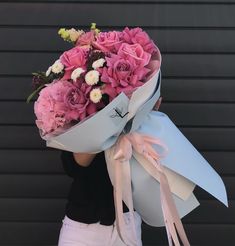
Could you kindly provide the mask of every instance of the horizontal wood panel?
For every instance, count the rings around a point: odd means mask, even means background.
[[[19,241],[21,242],[21,245],[31,245],[38,246],[52,244],[52,245],[57,243],[61,223],[37,223],[11,222],[7,223],[1,221],[0,226],[1,233],[0,234],[0,241],[4,246],[4,244],[11,245],[18,245]],[[234,225],[203,225],[200,224],[196,225],[185,225],[186,232],[192,245],[211,245],[210,242],[213,242],[213,245],[219,246],[224,245],[230,245],[235,239],[234,231],[235,227]],[[165,228],[156,228],[148,226],[144,224],[142,228],[143,230],[143,241],[144,245],[163,245],[167,244],[167,240],[166,235]],[[215,236],[216,234],[216,242],[213,241]],[[14,237],[12,236],[14,233]]]
[[[125,25],[129,26],[133,25],[150,26],[182,26],[225,27],[234,27],[235,23],[233,17],[235,9],[235,5],[226,5],[188,4],[143,4],[145,3],[136,4],[126,3],[123,8],[123,3],[116,3],[112,4],[104,3],[97,4],[87,3],[78,4],[74,3],[55,3],[51,4],[37,3],[0,3],[0,25],[47,25],[89,25],[89,23],[94,22],[94,16],[98,25],[104,26],[114,26]],[[107,11],[103,14],[104,9],[109,10]],[[135,14],[130,16],[130,12]],[[14,18],[9,18],[9,16],[14,16]],[[69,17],[65,13],[69,13]]]
[[[72,179],[65,175],[25,175],[3,174],[5,175],[1,175],[0,185],[1,183],[0,192],[0,197],[25,198],[25,197],[36,198],[66,198],[69,191],[70,183],[71,185]]]
[[[67,201],[64,199],[31,199],[27,198],[25,199],[21,198],[17,199],[11,198],[0,198],[0,221],[11,222],[18,221],[27,222],[31,222],[35,221],[40,222],[60,222],[64,216],[65,210],[65,206]],[[182,220],[184,224],[197,223],[219,224],[230,223],[234,223],[235,219],[235,201],[230,201],[230,207],[228,208],[222,205],[217,201],[213,200],[209,201],[205,200],[202,200],[199,207],[191,212],[189,215],[185,216]]]
[[[27,76],[29,77],[0,77],[0,100],[23,100],[25,103],[28,96],[29,96],[32,91],[32,76]]]
[[[183,133],[199,150],[220,150],[220,151],[224,150],[229,151],[227,150],[235,151],[235,128],[188,128],[180,128]],[[36,148],[45,149],[46,145],[45,141],[40,138],[38,129],[34,126],[0,126],[0,133],[2,140],[0,143],[0,148],[11,148],[9,149],[22,148],[34,149]],[[24,141],[21,140],[24,139]]]
[[[1,179],[0,180],[0,197],[13,198],[63,198],[67,197],[68,190],[73,179],[65,175],[26,175],[20,174],[16,175],[4,174],[5,175],[0,175]],[[223,180],[227,189],[229,199],[235,199],[235,177],[223,177]],[[197,188],[195,194],[198,199],[212,200],[213,197],[198,187]]]
[[[234,102],[235,100],[234,91],[235,93],[235,86],[234,79],[226,79],[222,80],[218,79],[185,79],[181,78],[175,79],[165,79],[163,75],[162,84],[162,88],[161,93],[163,97],[163,101],[178,101],[191,102],[189,101],[198,102]]]
[[[0,126],[0,135],[2,136],[2,140],[0,143],[0,148],[6,148],[17,149],[22,148],[33,149],[37,148],[44,149],[46,148],[46,142],[42,139],[40,137],[39,132],[36,126],[35,127],[31,126]]]
[[[162,52],[207,52],[217,53],[222,52],[235,52],[234,42],[235,44],[235,30],[230,30],[222,29],[218,30],[214,29],[210,30],[193,29],[179,29],[175,30],[169,29],[146,29],[150,36],[156,43]],[[1,34],[5,38],[0,40],[0,50],[4,51],[8,50],[13,51],[61,51],[69,49],[73,46],[72,45],[62,40],[57,33],[59,28],[20,28],[2,27],[0,30]],[[17,35],[17,42],[12,42],[14,39]],[[109,30],[107,29],[102,29],[102,31]],[[114,28],[118,30],[121,28]]]
[[[189,140],[194,146],[200,150],[229,150],[234,151],[235,147],[235,141],[234,136],[235,132],[235,128],[225,128],[227,129],[219,128],[180,128],[183,133]]]
[[[166,1],[158,0],[146,0],[148,1],[140,0],[125,0],[125,2],[122,0],[89,0],[89,2],[94,3],[105,3],[103,2],[112,3],[154,3],[159,3],[163,4],[168,3],[178,3],[180,4],[185,3],[183,4],[192,3],[201,3],[212,4],[216,3],[225,4],[231,4],[235,3],[235,1],[233,0],[191,0],[164,0]],[[9,0],[6,2],[38,2],[36,3],[45,2],[45,1],[46,0],[35,0],[37,1],[29,0],[18,0],[20,1],[13,0]],[[48,3],[49,2],[53,3],[57,2],[61,2],[63,3],[67,1],[65,0],[47,0],[46,2]],[[86,2],[88,1],[84,0],[69,0],[69,2],[79,3]]]
[[[219,127],[226,126],[235,126],[235,104],[215,104],[217,103],[210,104],[196,103],[198,104],[186,103],[162,103],[160,110],[168,115],[173,121],[176,125],[185,126],[221,126]]]
[[[17,199],[11,198],[8,199],[0,198],[0,220],[7,222],[15,222],[13,221],[21,222],[19,221],[26,222],[31,222],[35,221],[40,222],[59,222],[63,219],[65,212],[66,199],[25,199],[21,198]]]
[[[183,77],[196,77],[194,78],[201,77],[230,77],[235,75],[235,71],[233,65],[235,61],[235,56],[231,54],[227,55],[221,55],[193,54],[171,54],[167,55],[163,55],[162,72],[164,76]]]
[[[40,223],[34,222],[29,223],[19,222],[0,222],[0,241],[2,245],[6,244],[7,245],[11,245],[13,244],[18,245],[19,243],[23,246],[28,245],[39,246],[51,244],[56,244],[58,240],[60,230],[62,223],[44,223],[38,222]]]
[[[231,152],[225,152],[215,151],[217,152],[212,151],[210,152],[201,152],[201,153],[208,161],[215,170],[221,175],[235,175],[235,164],[234,166],[235,160],[235,151]]]
[[[234,224],[235,220],[235,212],[234,214],[235,206],[235,202],[230,200],[229,204],[229,208],[228,208],[216,200],[210,200],[212,201],[204,200],[199,200],[200,204],[200,206],[187,215],[182,219],[183,224]]]
[[[235,86],[234,79],[226,79],[222,80],[216,79],[185,79],[181,78],[171,79],[166,79],[163,74],[161,93],[163,97],[163,103],[168,102],[174,101],[187,102],[235,102],[234,91],[235,93]],[[27,96],[32,92],[31,84],[32,76],[26,77],[0,77],[0,100],[23,100],[25,103]]]
[[[226,55],[216,54],[218,55],[204,54],[167,54],[163,56],[162,68],[162,72],[163,76],[178,77],[228,77],[235,76],[235,72],[233,64],[235,63],[235,55],[230,54]],[[35,71],[41,70],[45,70],[56,60],[57,60],[60,54],[54,53],[11,53],[4,52],[0,54],[0,63],[2,64],[0,68],[0,75],[28,75]],[[24,57],[24,62],[22,62],[22,57]]]
[[[44,150],[0,150],[0,155],[2,160],[0,163],[0,173],[9,173],[20,174],[18,173],[27,174],[34,174],[32,173],[41,174],[47,174],[54,173],[52,174],[64,173],[63,166],[61,162],[60,155],[61,151],[54,149],[53,150],[49,148]]]
[[[185,225],[184,227],[189,240],[192,245],[205,246],[213,245],[219,246],[226,245],[230,245],[235,239],[234,230],[235,232],[235,225],[228,225],[220,224],[222,225],[200,224],[193,225]],[[167,244],[167,239],[166,235],[165,228],[156,228],[145,225],[143,227],[144,234],[143,232],[143,240],[146,245],[152,245]]]
[[[235,104],[209,104],[199,103],[195,104],[189,103],[165,103],[163,102],[160,110],[168,115],[173,121],[176,125],[185,126],[235,126]],[[34,124],[36,117],[34,114],[34,105],[32,102],[30,105],[23,102],[0,102],[0,113],[2,117],[0,119],[0,124]],[[14,114],[11,113],[14,112]]]
[[[0,155],[3,161],[0,162],[0,173],[8,174],[12,173],[13,174],[55,174],[64,173],[60,157],[60,150],[55,150],[50,148],[46,150],[0,150]],[[208,161],[217,172],[221,175],[235,175],[235,152],[211,151],[207,152],[200,152]]]

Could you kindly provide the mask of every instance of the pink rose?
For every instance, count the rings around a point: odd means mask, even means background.
[[[122,41],[121,36],[122,38],[122,33],[117,31],[112,31],[108,32],[100,32],[96,38],[96,40],[97,41],[93,42],[93,46],[98,49],[104,52],[113,52],[115,53],[118,49],[119,48]]]
[[[89,50],[88,48],[82,48],[78,46],[75,47],[63,53],[60,58],[61,63],[65,66],[65,73],[63,77],[64,80],[71,79],[71,74],[73,70],[79,67],[83,68],[84,69],[86,68],[86,64]]]
[[[121,92],[131,93],[135,88],[136,88],[142,85],[143,83],[144,82],[140,80],[143,80],[148,72],[150,70],[144,67],[140,67],[134,60],[127,59],[130,57],[127,57],[123,58],[117,55],[113,55],[110,57],[106,57],[107,63],[107,67],[105,67],[99,70],[101,73],[101,81],[107,84],[104,87],[103,93],[105,93],[109,95],[111,99],[112,100],[115,96]]]
[[[88,46],[86,45],[90,46],[93,42],[95,39],[95,33],[94,31],[91,31],[87,32],[81,35],[78,39],[76,43],[76,45],[81,46]]]
[[[91,102],[89,98],[89,94],[92,88],[85,83],[82,83],[78,84],[77,82],[77,86],[74,86],[70,88],[64,96],[64,100],[65,104],[68,108],[69,109],[67,114],[69,118],[73,119],[74,120],[82,120],[86,117],[96,112],[97,110],[96,106]]]
[[[123,37],[124,41],[130,44],[135,44],[137,43],[141,45],[145,51],[151,54],[157,50],[156,46],[152,40],[150,38],[147,33],[140,28],[139,27],[130,29],[127,26],[123,31]]]
[[[151,55],[143,50],[143,49],[140,44],[132,44],[123,43],[120,47],[117,53],[119,56],[129,60],[133,63],[135,63],[139,65],[141,67],[143,67],[149,64],[151,57]]]

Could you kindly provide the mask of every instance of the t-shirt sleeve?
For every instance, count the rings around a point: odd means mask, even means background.
[[[73,152],[62,150],[60,155],[64,171],[65,171],[68,176],[73,177],[77,177],[77,176],[85,171],[90,167],[84,167],[79,165],[75,160],[73,154]]]

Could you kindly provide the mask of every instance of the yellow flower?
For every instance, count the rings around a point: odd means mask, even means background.
[[[96,23],[91,23],[91,28],[89,29],[94,30],[96,29]]]
[[[73,42],[76,42],[77,40],[84,32],[83,30],[76,30],[73,28],[72,28],[68,30],[69,35],[69,39]]]
[[[100,32],[100,29],[96,28],[96,23],[91,23],[91,28],[90,29],[94,31],[95,31],[96,35]]]
[[[64,40],[68,40],[69,36],[69,34],[68,30],[64,29],[66,28],[63,28],[59,29],[58,33]]]

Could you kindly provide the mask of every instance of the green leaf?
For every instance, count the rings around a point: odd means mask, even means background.
[[[45,86],[44,84],[42,85],[32,92],[28,97],[26,102],[29,103],[30,101],[37,93],[38,92]]]

